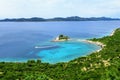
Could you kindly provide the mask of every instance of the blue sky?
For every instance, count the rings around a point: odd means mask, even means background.
[[[27,18],[32,17],[41,17],[45,18],[60,17],[76,16],[85,17],[99,17],[103,16],[110,17],[116,17],[120,18],[120,0],[0,0],[0,18],[16,18],[23,17]]]

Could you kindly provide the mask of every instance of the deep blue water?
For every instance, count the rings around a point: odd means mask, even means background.
[[[3,61],[26,61],[30,59],[41,59],[43,63],[44,62],[54,63],[61,62],[66,62],[72,60],[81,56],[84,56],[89,54],[94,51],[99,49],[100,47],[94,44],[90,44],[76,40],[79,39],[85,39],[92,38],[97,37],[95,38],[102,37],[108,35],[115,29],[119,27],[120,23],[120,21],[82,21],[80,22],[0,22],[0,60]],[[67,35],[73,39],[74,39],[74,41],[62,42],[51,42],[52,38],[53,39],[60,34],[64,34]],[[36,48],[36,46],[39,46],[39,48]]]

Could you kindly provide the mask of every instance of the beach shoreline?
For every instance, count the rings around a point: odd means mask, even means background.
[[[97,42],[89,40],[84,40],[84,42],[92,44],[95,44],[101,47],[101,48],[94,52],[100,52],[106,45],[102,43],[97,41]]]
[[[113,36],[116,30],[113,30],[109,36]]]
[[[95,44],[101,47],[101,48],[94,52],[100,52],[106,45],[101,42],[97,41],[94,41],[86,39],[84,40],[80,40],[80,41],[92,44]],[[59,40],[57,36],[54,40],[51,41],[54,42],[62,42],[70,40],[71,39],[65,40]],[[114,30],[107,36],[113,36],[116,30]]]
[[[87,40],[83,40],[83,41],[91,44],[95,44],[101,47],[100,49],[95,52],[100,52],[106,45],[101,42],[97,41]],[[111,34],[107,36],[113,36],[116,30],[114,30],[110,33]]]

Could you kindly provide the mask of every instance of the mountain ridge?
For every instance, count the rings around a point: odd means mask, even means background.
[[[104,17],[93,17],[87,18],[76,16],[70,16],[72,17],[67,17],[65,18],[61,17],[49,18],[45,19],[47,18],[36,17],[28,18],[10,18],[12,19],[9,18],[1,19],[0,22],[42,22],[55,21],[107,21],[120,20],[120,18],[116,18]]]

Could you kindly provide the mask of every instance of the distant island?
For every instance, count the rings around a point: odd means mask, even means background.
[[[120,18],[116,18],[102,17],[94,17],[86,18],[77,16],[74,16],[70,17],[65,17],[67,18],[60,17],[50,18],[48,19],[36,17],[30,18],[16,18],[8,19],[10,18],[2,19],[0,21],[1,22],[42,22],[55,21],[107,21],[120,20]]]
[[[70,39],[69,37],[62,34],[60,35],[53,40],[53,42],[56,42],[67,41]]]

